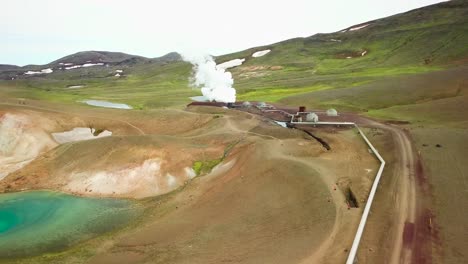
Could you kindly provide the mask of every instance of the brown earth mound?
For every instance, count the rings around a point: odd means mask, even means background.
[[[5,177],[0,186],[1,192],[34,189],[53,189],[80,195],[141,198],[150,197],[140,201],[147,209],[139,221],[109,237],[97,238],[79,246],[85,250],[70,249],[60,255],[60,261],[72,260],[76,262],[115,263],[123,260],[133,263],[216,263],[224,262],[262,263],[339,263],[345,259],[361,214],[361,208],[347,209],[346,193],[335,185],[344,177],[359,201],[366,198],[373,174],[378,164],[355,131],[340,130],[333,134],[314,132],[329,143],[332,149],[327,151],[315,139],[300,131],[281,127],[261,117],[233,110],[205,107],[195,107],[184,111],[135,112],[132,119],[125,114],[117,116],[105,111],[90,113],[53,112],[37,108],[31,111],[49,120],[46,127],[36,124],[38,130],[49,133],[65,130],[88,123],[113,132],[112,136],[89,140],[65,143],[42,153],[31,163]],[[8,109],[12,112],[25,114],[24,110]]]

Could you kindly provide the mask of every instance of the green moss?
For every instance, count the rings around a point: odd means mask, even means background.
[[[196,173],[197,176],[211,172],[212,169],[217,165],[222,162],[223,158],[219,158],[219,159],[210,160],[200,161],[195,161],[193,164],[192,168]]]
[[[240,141],[241,140],[239,140],[229,144],[225,149],[221,158],[211,160],[195,161],[192,166],[192,168],[196,173],[197,176],[205,174],[211,172],[212,169],[223,161],[229,154],[232,150]]]
[[[97,128],[96,128],[93,134],[95,136],[97,136],[102,133],[105,129]]]
[[[242,100],[265,101],[271,102],[275,102],[285,97],[299,94],[322,90],[332,88],[328,85],[314,85],[314,86],[299,88],[267,88],[252,90],[247,91],[239,95],[238,94],[238,99]]]
[[[202,161],[195,161],[192,167],[192,168],[195,172],[197,176],[200,175],[201,171],[202,171],[203,163]]]

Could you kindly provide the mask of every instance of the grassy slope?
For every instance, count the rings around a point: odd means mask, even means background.
[[[235,79],[235,86],[238,90],[239,99],[250,100],[280,101],[291,104],[307,103],[290,96],[307,94],[313,97],[317,93],[336,88],[367,87],[376,81],[395,76],[408,75],[438,71],[454,65],[457,61],[466,59],[468,52],[468,22],[468,4],[464,1],[452,1],[369,22],[369,27],[354,31],[319,34],[306,38],[298,38],[263,47],[259,47],[215,58],[219,63],[234,58],[247,58],[243,66],[231,69]],[[137,108],[155,108],[173,106],[180,106],[189,102],[188,97],[200,93],[188,87],[188,78],[190,74],[190,65],[182,62],[164,63],[139,63],[124,68],[125,77],[121,78],[113,77],[114,71],[120,67],[94,67],[57,72],[44,77],[37,77],[24,80],[0,82],[0,93],[15,97],[73,102],[84,99],[104,99],[131,104]],[[253,52],[265,48],[273,49],[268,55],[258,58],[250,57]],[[341,97],[334,105],[347,107],[353,102]],[[69,90],[64,89],[67,85],[86,84],[86,88]],[[385,98],[389,104],[399,104],[391,98]],[[271,66],[282,66],[279,70],[267,69]],[[266,69],[252,69],[263,65]],[[359,56],[363,51],[367,51],[366,56]],[[331,41],[332,38],[341,42]],[[352,55],[352,59],[345,58]]]
[[[85,99],[100,99],[129,104],[136,108],[157,108],[184,104],[188,101],[188,97],[199,93],[187,87],[190,65],[180,62],[167,64],[141,64],[124,70],[125,76],[120,78],[113,76],[116,69],[122,69],[122,67],[114,67],[110,68],[96,67],[58,72],[45,78],[38,77],[11,81],[0,82],[0,94],[10,97],[16,97],[43,100],[58,101],[73,103]],[[86,85],[79,89],[65,89],[71,85]]]
[[[233,70],[236,81],[236,87],[242,92],[249,92],[254,89],[269,89],[274,94],[276,88],[304,88],[316,85],[327,85],[331,88],[345,88],[354,86],[363,82],[371,82],[387,77],[437,71],[452,65],[453,61],[466,58],[468,51],[468,41],[467,4],[463,3],[462,7],[457,6],[458,1],[413,11],[403,14],[371,22],[369,26],[360,30],[342,33],[321,34],[306,38],[293,39],[274,45],[263,47],[221,57],[220,61],[235,58],[246,57],[247,61],[243,66],[273,65],[284,66],[282,70],[268,72],[266,76],[256,78],[242,79],[243,67],[238,68]],[[255,50],[259,50],[265,48],[273,49],[271,53],[261,58],[252,58],[247,56]],[[364,51],[368,51],[364,57],[357,55]],[[301,91],[291,91],[291,94],[304,93]],[[251,98],[263,100],[262,95]],[[341,42],[330,41],[332,38]],[[352,59],[345,58],[352,55]]]
[[[352,33],[338,33],[314,36],[304,39],[296,39],[258,49],[271,48],[272,53],[261,58],[248,60],[245,66],[260,65],[282,65],[284,70],[270,72],[267,78],[239,80],[236,88],[252,96],[250,100],[265,100],[272,99],[288,105],[304,105],[323,108],[334,107],[340,110],[362,111],[368,115],[383,119],[406,120],[412,122],[407,127],[415,141],[416,147],[422,157],[432,189],[432,208],[441,241],[442,258],[436,260],[442,263],[464,263],[468,257],[464,249],[467,245],[463,230],[467,230],[466,215],[455,208],[465,208],[467,200],[462,194],[466,188],[466,171],[462,161],[466,154],[466,138],[468,126],[468,76],[468,54],[468,1],[452,1],[373,22],[368,27]],[[367,49],[368,55],[359,58],[341,59],[336,57],[350,55]],[[248,56],[254,49],[244,53],[229,55],[226,59]],[[331,38],[343,40],[341,43],[323,41]],[[238,76],[243,73],[239,67],[234,71]],[[289,88],[290,94],[283,93],[285,88]],[[434,144],[441,144],[443,148],[437,148]],[[315,90],[311,87],[327,87]]]

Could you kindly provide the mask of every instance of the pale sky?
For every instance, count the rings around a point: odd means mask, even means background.
[[[406,11],[439,2],[442,0],[278,0],[231,0],[227,1],[219,0],[152,0],[15,0],[8,1],[2,0],[0,4],[0,64],[44,64],[78,51],[91,50],[117,51],[149,57],[157,57],[172,51],[199,51],[217,55],[238,51],[256,46],[265,45],[296,37],[304,37],[319,33],[334,32],[352,25]]]

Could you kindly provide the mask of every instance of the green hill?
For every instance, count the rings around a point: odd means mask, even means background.
[[[313,107],[340,106],[344,109],[369,110],[381,109],[384,105],[366,104],[356,105],[354,100],[342,95],[342,89],[354,88],[349,91],[360,91],[361,86],[365,92],[375,83],[383,81],[402,80],[410,75],[422,76],[437,71],[460,67],[467,64],[468,50],[468,1],[449,1],[349,27],[334,33],[318,34],[305,38],[296,38],[270,45],[250,49],[216,58],[218,63],[237,58],[246,58],[244,64],[238,67],[229,69],[233,74],[239,100],[279,101],[290,104],[303,104]],[[191,66],[187,63],[180,61],[180,55],[173,53],[154,59],[120,53],[96,51],[75,53],[44,66],[0,67],[0,78],[4,79],[0,85],[9,89],[0,89],[0,93],[12,97],[64,101],[72,103],[84,99],[103,99],[127,103],[139,108],[154,108],[183,105],[189,102],[189,97],[200,93],[190,88],[188,82]],[[73,65],[89,63],[101,63],[105,65],[65,70],[59,63],[73,63]],[[325,89],[338,97],[321,101],[304,99],[315,98],[314,93],[324,94]],[[46,68],[52,68],[54,72],[47,74],[23,75],[28,70],[39,71]],[[267,55],[255,58],[251,56],[257,50],[272,49]],[[400,103],[388,98],[386,106]],[[66,89],[74,85],[84,85],[82,89]],[[399,91],[403,98],[407,91]],[[116,71],[123,71],[120,76],[116,76]]]

